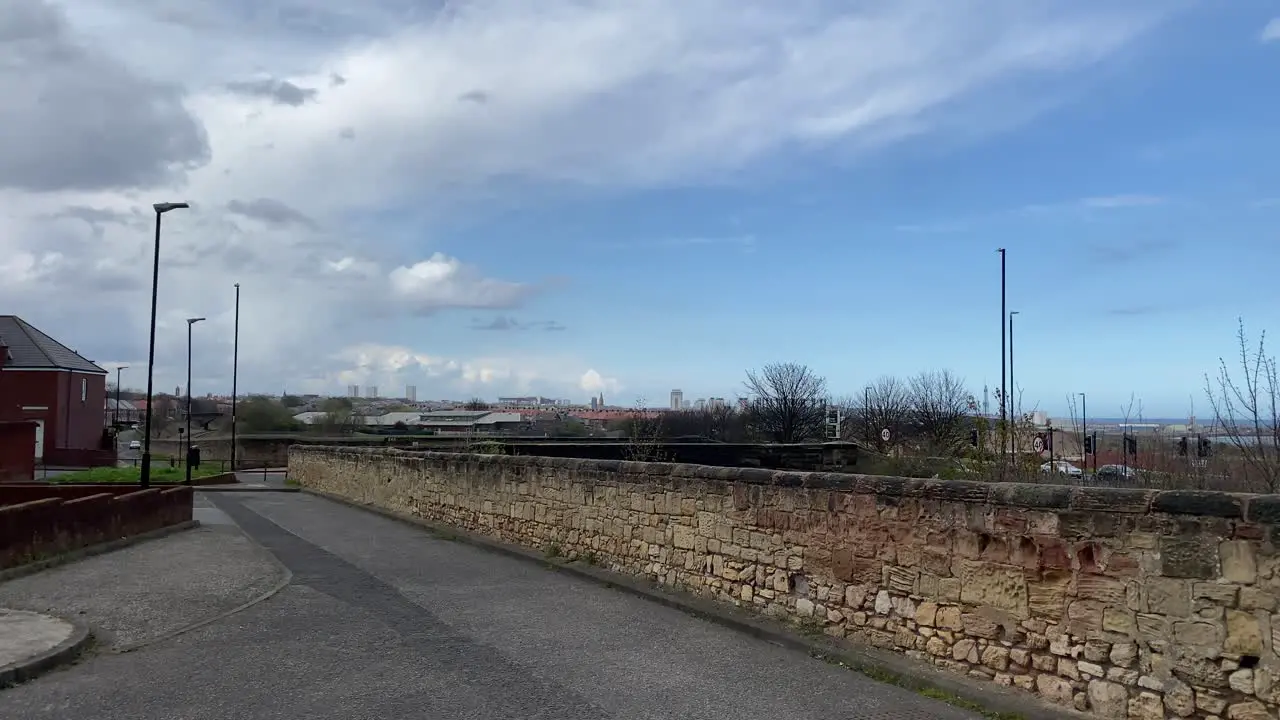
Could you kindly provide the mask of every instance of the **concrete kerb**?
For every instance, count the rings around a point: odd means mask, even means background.
[[[242,493],[284,493],[299,492],[300,488],[293,486],[267,486],[255,487],[244,484],[238,485],[224,485],[202,486],[195,489],[199,492]]]
[[[73,663],[93,641],[88,627],[78,622],[60,616],[58,619],[68,623],[73,629],[69,637],[50,650],[0,668],[0,689],[23,683],[63,665]]]
[[[269,550],[241,528],[240,533],[255,547],[257,551],[271,562],[279,571],[280,579],[273,586],[254,598],[231,609],[205,619],[180,627],[156,637],[147,639],[111,650],[111,654],[125,654],[170,639],[217,622],[246,610],[273,597],[291,584],[294,576],[291,570]]]
[[[136,544],[178,532],[198,527],[199,521],[191,520],[135,535],[88,546],[12,568],[0,570],[0,583],[93,556],[110,552]]]
[[[865,675],[915,691],[940,691],[992,714],[1029,720],[1079,720],[1090,716],[1072,710],[1048,705],[1030,694],[988,683],[976,683],[897,653],[859,646],[827,636],[812,638],[797,633],[784,624],[713,600],[696,596],[598,567],[560,558],[552,558],[528,548],[310,488],[300,488],[303,492],[420,528],[444,539],[453,540],[553,569],[640,597],[781,646],[848,667]]]

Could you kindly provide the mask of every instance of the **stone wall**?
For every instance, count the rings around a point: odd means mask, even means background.
[[[493,456],[296,446],[290,452],[289,475],[303,486],[592,562],[810,626],[853,641],[896,650],[961,674],[1027,690],[1054,703],[1110,718],[1274,718],[1280,696],[1280,559],[1272,546],[1274,524],[1280,522],[1280,496],[979,483],[556,458]]]

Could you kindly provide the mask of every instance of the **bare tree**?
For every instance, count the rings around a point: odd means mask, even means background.
[[[968,428],[969,393],[962,380],[948,370],[922,372],[910,380],[911,418],[920,442],[933,454],[951,455],[960,451],[967,440]]]
[[[714,404],[703,408],[666,412],[663,416],[662,426],[663,436],[668,439],[680,437],[696,436],[705,439],[723,442],[740,442],[745,440],[744,417],[726,404]]]
[[[882,453],[887,452],[894,444],[903,441],[911,432],[911,399],[909,386],[898,378],[891,376],[882,376],[868,386],[864,393],[857,434]],[[881,434],[886,429],[890,431],[890,439],[886,443]]]
[[[489,410],[490,406],[482,398],[474,397],[466,402],[463,406],[465,410],[472,411],[478,411]]]
[[[1084,435],[1085,429],[1083,426],[1077,403],[1078,395],[1069,392],[1066,397],[1068,406],[1071,423],[1071,431],[1076,437],[1080,451],[1081,457],[1082,466],[1087,460],[1084,451],[1085,438]]]
[[[624,431],[629,441],[625,453],[626,459],[638,462],[660,462],[668,460],[668,456],[663,446],[664,428],[664,413],[652,414],[646,407],[646,399],[640,396],[637,400],[633,411],[626,420]]]
[[[759,372],[748,371],[745,386],[752,399],[749,409],[750,423],[762,434],[779,443],[793,443],[821,436],[824,425],[827,389],[826,380],[806,366],[793,363],[777,363],[767,365]]]
[[[1250,343],[1241,318],[1237,334],[1239,346],[1239,376],[1233,376],[1224,359],[1220,358],[1218,376],[1212,379],[1205,374],[1205,391],[1215,417],[1215,424],[1221,428],[1242,459],[1243,481],[1258,484],[1269,491],[1280,489],[1280,381],[1275,356],[1266,355],[1265,331],[1260,335],[1255,350]]]

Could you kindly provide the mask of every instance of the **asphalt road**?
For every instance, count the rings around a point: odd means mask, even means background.
[[[521,561],[430,536],[420,530],[305,494],[208,495],[202,494],[202,523],[237,525],[273,553],[294,573],[293,582],[275,597],[222,620],[126,654],[103,654],[0,694],[0,718],[106,720],[144,718],[357,719],[413,718],[470,719],[704,718],[788,720],[848,718],[956,719],[976,716],[659,605]]]

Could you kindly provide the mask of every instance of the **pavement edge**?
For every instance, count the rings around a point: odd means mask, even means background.
[[[69,637],[51,649],[27,659],[0,668],[0,689],[11,687],[31,680],[60,666],[72,663],[85,651],[92,641],[92,636],[88,627],[78,622],[63,617],[51,616],[70,624],[73,629]]]
[[[154,637],[110,650],[111,654],[126,654],[171,639],[214,623],[237,614],[272,598],[291,584],[294,578],[293,572],[272,552],[242,528],[235,524],[236,530],[252,544],[256,551],[268,560],[278,570],[279,578],[275,584],[259,595],[235,607],[215,615],[175,629]],[[199,488],[202,493],[209,488]]]
[[[190,520],[134,535],[88,546],[26,564],[0,571],[0,583],[29,575],[90,557],[111,552],[143,542],[198,527],[199,521]]]
[[[720,602],[675,590],[596,566],[552,557],[531,549],[407,514],[356,501],[327,492],[303,487],[300,492],[329,500],[425,530],[437,536],[533,563],[637,596],[781,646],[848,667],[865,675],[915,691],[942,691],[984,711],[1031,720],[1076,720],[1091,717],[1075,710],[1051,706],[1029,694],[988,683],[974,682],[896,653],[855,644],[828,636],[812,637],[799,634],[781,623]]]

